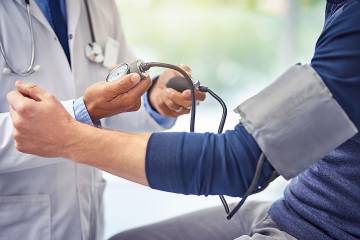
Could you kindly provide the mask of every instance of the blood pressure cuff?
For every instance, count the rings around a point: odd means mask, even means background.
[[[334,98],[329,90],[320,77],[310,65],[296,65],[292,67],[268,87],[236,108],[234,111],[240,114],[242,123],[248,132],[253,136],[271,164],[278,172],[281,175],[287,179],[293,178],[327,154],[352,137],[358,132],[357,128]]]

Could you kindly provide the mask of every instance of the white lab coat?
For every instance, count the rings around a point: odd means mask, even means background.
[[[67,59],[59,42],[49,23],[35,3],[31,0],[31,11],[33,19],[36,45],[36,63],[41,66],[40,71],[28,77],[21,77],[14,75],[0,75],[0,239],[62,240],[95,239],[103,239],[103,203],[102,196],[105,184],[100,171],[88,166],[76,164],[64,159],[46,159],[20,153],[15,149],[12,137],[13,127],[9,116],[6,94],[14,88],[15,80],[19,79],[37,84],[49,91],[65,103],[68,110],[72,112],[71,108],[67,101],[82,96],[86,87],[97,81],[104,80],[108,70],[97,64],[90,63],[85,56],[84,51],[86,45],[90,40],[90,33],[83,1],[79,0],[68,0],[67,4],[68,16],[68,31],[73,37],[69,41],[71,55],[72,69],[69,67]],[[0,19],[1,39],[5,47],[8,58],[17,67],[22,69],[28,66],[31,47],[30,33],[24,0],[1,0],[0,5]],[[116,6],[113,0],[90,0],[93,21],[96,31],[96,37],[103,47],[108,36],[118,40],[120,44],[120,51],[119,62],[126,62],[133,61],[134,57],[127,45],[122,30]],[[103,124],[107,127],[130,131],[154,131],[162,130],[143,108],[138,112],[124,114],[105,120]],[[4,60],[0,54],[0,71],[5,67]]]

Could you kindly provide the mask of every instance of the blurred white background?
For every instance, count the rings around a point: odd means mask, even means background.
[[[233,109],[240,103],[260,90],[290,66],[298,62],[310,62],[316,39],[320,33],[324,16],[325,1],[309,0],[186,0],[176,1],[154,0],[117,0],[128,41],[140,58],[146,60],[163,61],[176,64],[185,63],[193,68],[194,77],[221,95],[227,103],[229,110]],[[106,238],[121,231],[203,208],[222,205],[217,197],[207,197],[185,196],[159,192],[120,179],[105,173],[108,184],[105,195],[106,223]],[[206,102],[200,106],[197,115],[197,132],[216,131],[221,115],[221,107],[209,97]],[[281,197],[286,182],[279,178],[264,192],[252,198],[272,201]],[[172,131],[189,131],[189,117],[181,117]],[[230,129],[238,123],[238,116],[230,111],[225,129]]]

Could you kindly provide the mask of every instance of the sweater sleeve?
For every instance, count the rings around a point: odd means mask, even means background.
[[[360,128],[360,79],[360,6],[360,1],[352,1],[339,10],[339,14],[336,14],[329,19],[316,45],[314,56],[311,63],[312,66],[321,77],[337,101],[359,130]]]
[[[185,194],[202,195],[216,195],[243,196],[250,184],[254,175],[257,163],[261,153],[260,149],[255,141],[239,123],[234,129],[223,134],[217,134],[207,133],[203,134],[195,133],[154,133],[151,137],[148,145],[146,159],[146,172],[149,183],[152,188],[165,191]],[[259,183],[259,187],[263,185],[273,172],[272,166],[266,161]]]

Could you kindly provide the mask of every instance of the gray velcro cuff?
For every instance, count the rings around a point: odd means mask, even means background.
[[[287,179],[293,178],[330,152],[355,135],[358,131],[356,127],[335,99],[320,77],[310,65],[296,65],[292,67],[268,87],[236,108],[234,111],[240,114],[242,123],[247,130],[255,139],[271,164],[281,175]]]

